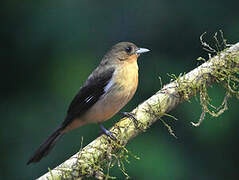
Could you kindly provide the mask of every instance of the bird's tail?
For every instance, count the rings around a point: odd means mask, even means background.
[[[38,149],[37,149],[33,155],[29,160],[27,163],[27,165],[31,163],[34,163],[39,161],[44,157],[48,155],[48,154],[54,146],[57,140],[63,135],[62,130],[62,129],[60,126],[58,129],[54,131],[55,132],[51,134],[44,143],[42,143]]]

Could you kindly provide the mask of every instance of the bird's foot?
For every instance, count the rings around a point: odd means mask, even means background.
[[[130,118],[137,122],[137,119],[136,119],[134,114],[130,112],[121,112],[120,112],[122,116],[123,114],[123,118],[124,117]]]
[[[126,117],[132,119],[133,121],[137,128],[138,122],[136,118],[135,119],[135,114],[130,112],[120,112],[120,114],[124,117]]]
[[[105,128],[104,127],[101,123],[100,126],[100,127],[103,133],[111,138],[111,139],[116,140],[117,140],[115,136],[114,136],[112,132],[111,132]]]

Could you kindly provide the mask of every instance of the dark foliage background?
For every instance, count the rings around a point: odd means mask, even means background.
[[[214,32],[222,29],[231,44],[239,41],[238,1],[223,0],[219,1],[214,0],[208,1],[204,0],[198,1],[185,0],[179,1],[154,0],[150,1],[136,0],[108,1],[104,0],[98,1],[78,0],[24,1],[9,0],[1,3],[0,10],[1,25],[0,30],[1,83],[0,112],[1,116],[0,137],[1,144],[0,153],[1,164],[0,173],[0,179],[34,179],[46,172],[48,167],[53,168],[79,150],[81,137],[84,136],[84,146],[99,135],[99,128],[93,124],[78,129],[64,136],[50,155],[37,164],[26,166],[26,161],[38,146],[57,126],[64,118],[69,103],[91,71],[95,68],[106,51],[114,44],[120,41],[134,41],[138,46],[149,48],[151,52],[140,57],[139,61],[140,73],[140,81],[138,90],[134,98],[123,110],[128,111],[160,89],[160,82],[158,76],[162,77],[163,84],[169,83],[170,77],[166,73],[179,75],[179,73],[187,72],[200,64],[196,60],[198,56],[208,57],[200,45],[199,36],[207,30],[206,40],[210,43]],[[150,130],[131,141],[127,148],[142,159],[136,160],[130,157],[130,164],[126,166],[128,174],[134,179],[161,179],[168,180],[193,179],[197,180],[228,179],[239,179],[238,130],[238,101],[234,99],[230,100],[229,110],[217,119],[207,116],[200,128],[195,128],[190,125],[191,120],[195,122],[199,119],[201,111],[198,99],[193,98],[190,103],[186,102],[170,113],[180,119],[176,121],[169,118],[164,118],[174,129],[178,139],[176,139],[169,134],[166,127],[160,122],[155,123]],[[208,90],[214,105],[219,105],[223,98],[224,90],[217,85]],[[124,180],[124,175],[116,168],[110,174]],[[118,120],[117,116],[105,125],[109,127]]]

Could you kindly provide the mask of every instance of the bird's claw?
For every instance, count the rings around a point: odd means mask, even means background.
[[[130,118],[136,121],[138,120],[136,119],[134,114],[130,112],[119,112],[125,117]]]
[[[126,117],[132,119],[135,125],[138,127],[138,123],[137,119],[136,119],[134,114],[130,112],[119,112],[124,116],[122,117]]]
[[[104,127],[104,126],[100,124],[100,127],[103,133],[108,136],[113,140],[117,140],[115,136],[114,136],[112,132],[111,132],[105,128]]]

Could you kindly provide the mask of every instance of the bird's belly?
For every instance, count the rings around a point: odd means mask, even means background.
[[[98,100],[90,109],[86,111],[86,113],[79,117],[74,119],[74,121],[66,127],[64,131],[67,132],[70,130],[74,129],[89,123],[100,123],[105,121],[109,119],[115,115],[122,108],[128,103],[135,93],[137,87],[137,83],[135,83],[135,86],[123,86],[112,89]]]
[[[113,116],[118,112],[119,112],[121,108],[125,106],[132,97],[134,93],[128,90],[123,90],[125,89],[121,90],[114,90],[117,92],[112,92],[108,93],[105,95],[89,109],[83,117],[81,117],[82,120],[94,123],[99,123],[105,121],[109,119]]]

